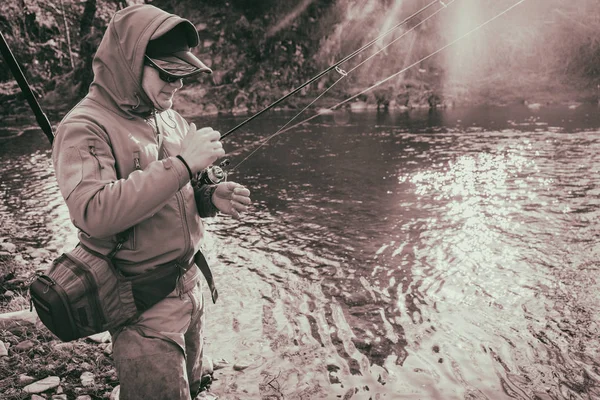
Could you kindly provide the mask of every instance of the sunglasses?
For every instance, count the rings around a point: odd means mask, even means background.
[[[171,75],[167,73],[161,68],[152,61],[149,57],[145,56],[145,60],[144,64],[158,71],[159,77],[159,78],[165,82],[169,83],[173,83],[181,79],[182,79],[182,77],[178,77]]]

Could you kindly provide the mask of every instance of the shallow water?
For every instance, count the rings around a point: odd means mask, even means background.
[[[217,305],[207,304],[207,352],[214,357],[249,366],[242,372],[220,374],[212,389],[224,398],[352,399],[600,399],[599,294],[598,272],[600,263],[597,222],[600,215],[600,117],[596,106],[534,110],[523,107],[380,114],[370,112],[325,116],[273,139],[233,171],[229,178],[249,186],[255,205],[240,224],[223,216],[209,221],[206,247],[218,280],[220,295]],[[0,223],[16,240],[62,252],[75,244],[74,232],[53,177],[48,144],[41,133],[33,131],[0,143],[1,181]],[[273,133],[292,116],[280,113],[255,121],[223,141],[234,166],[248,154],[256,140]],[[193,120],[225,132],[244,118],[220,117]]]

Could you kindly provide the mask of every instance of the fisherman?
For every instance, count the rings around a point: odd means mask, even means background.
[[[130,323],[112,331],[113,354],[120,385],[120,399],[193,399],[198,394],[201,382],[204,314],[201,274],[196,262],[204,232],[203,218],[213,216],[220,212],[238,219],[251,203],[249,190],[238,183],[198,184],[197,175],[225,154],[218,132],[208,127],[198,129],[172,109],[174,93],[182,87],[182,78],[213,72],[189,50],[199,44],[198,34],[192,22],[149,5],[133,5],[116,13],[109,24],[93,60],[94,79],[86,96],[65,117],[59,125],[53,147],[53,161],[60,190],[67,204],[72,222],[77,227],[80,243],[95,252],[105,255],[115,251],[113,262],[123,275],[131,277],[147,274],[152,285],[164,284],[151,275],[158,266],[171,265],[183,268],[174,290]],[[151,289],[147,296],[157,295]]]

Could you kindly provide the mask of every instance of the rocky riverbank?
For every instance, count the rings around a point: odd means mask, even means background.
[[[2,400],[13,400],[27,398],[34,400],[50,399],[55,400],[75,399],[80,400],[105,399],[119,400],[119,384],[112,360],[112,344],[108,331],[82,339],[65,343],[60,341],[43,326],[34,309],[30,310],[27,289],[36,274],[46,269],[57,255],[56,249],[40,249],[27,245],[25,236],[15,240],[5,236],[0,239],[0,390],[3,394]],[[205,355],[203,362],[203,378],[204,390],[199,398],[211,400],[219,397],[210,391],[211,386],[221,377],[231,380],[233,375],[242,373],[250,365],[238,362],[231,363],[222,358]]]

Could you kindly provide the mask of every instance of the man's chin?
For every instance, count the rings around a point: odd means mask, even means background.
[[[172,108],[173,104],[172,98],[168,100],[164,100],[159,102],[158,107],[161,111],[164,111],[169,109]]]

